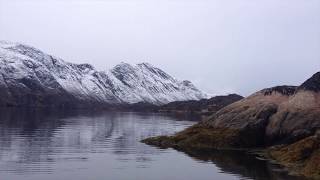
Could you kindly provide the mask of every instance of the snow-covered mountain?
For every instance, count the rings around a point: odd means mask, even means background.
[[[174,101],[191,100],[199,100],[208,96],[198,89],[189,81],[180,81],[172,77],[160,69],[155,67],[148,63],[144,63],[133,65],[126,63],[122,63],[116,66],[112,70],[99,71],[89,64],[76,64],[67,62],[61,59],[47,54],[35,48],[23,44],[0,41],[0,105],[19,106],[71,106],[79,104],[118,104],[144,102],[156,104],[163,104]]]

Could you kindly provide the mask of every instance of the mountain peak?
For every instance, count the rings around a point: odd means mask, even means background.
[[[21,56],[26,56],[32,59],[36,60],[40,62],[48,61],[50,62],[53,57],[50,55],[46,54],[40,50],[36,48],[35,47],[20,43],[5,41],[0,41],[0,48],[1,48],[6,51],[17,55],[18,54],[23,55]]]
[[[129,75],[130,74],[136,76],[136,69],[130,64],[125,62],[121,62],[121,63],[117,65],[111,70],[113,74],[115,74],[119,79],[120,77],[121,81],[124,75],[125,74]]]
[[[11,42],[2,40],[0,40],[0,46],[1,48],[14,50],[19,49],[24,49],[36,51],[41,51],[31,46],[20,43],[15,42]]]
[[[320,91],[320,72],[315,73],[311,78],[310,78],[303,83],[299,88],[300,89],[313,91],[318,92]]]
[[[132,91],[136,91],[142,94],[138,95],[144,100],[150,102],[150,99],[155,99],[151,101],[163,102],[167,103],[168,102],[184,99],[185,100],[190,100],[201,99],[207,97],[205,93],[202,92],[198,89],[189,81],[179,81],[175,79],[161,69],[156,67],[151,64],[146,62],[133,65],[123,62],[111,69],[112,74],[127,87],[131,88]]]
[[[121,62],[114,67],[132,67],[132,65],[126,62],[123,61]]]

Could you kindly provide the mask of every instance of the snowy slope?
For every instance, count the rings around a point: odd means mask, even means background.
[[[126,63],[121,63],[112,69],[111,73],[125,85],[130,88],[131,92],[139,97],[139,100],[135,99],[127,99],[124,97],[125,101],[130,102],[136,102],[141,101],[157,103],[166,103],[174,101],[183,100],[201,99],[206,97],[206,95],[197,89],[191,82],[185,81],[180,82],[169,75],[160,69],[155,67],[148,63],[143,63],[135,65],[131,65]]]
[[[48,98],[54,102],[55,96],[67,96],[72,99],[84,102],[95,102],[113,104],[147,102],[157,104],[162,104],[174,101],[189,100],[196,100],[208,97],[207,95],[199,90],[190,81],[178,81],[160,69],[153,66],[147,63],[132,65],[126,63],[122,63],[109,70],[103,71],[99,71],[89,64],[76,64],[67,62],[59,58],[46,54],[35,48],[22,44],[0,41],[0,105],[7,104],[17,105],[36,102],[41,103]],[[22,100],[18,98],[22,96]],[[60,99],[67,102],[67,100]]]

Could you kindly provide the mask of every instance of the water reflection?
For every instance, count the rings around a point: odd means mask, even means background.
[[[183,152],[196,160],[200,161],[209,162],[213,162],[216,166],[220,168],[221,172],[226,173],[237,175],[241,175],[242,178],[262,180],[274,180],[272,179],[281,180],[285,180],[289,179],[296,180],[306,180],[301,177],[294,177],[288,176],[287,171],[278,165],[269,163],[268,161],[261,160],[251,153],[243,151],[224,150],[208,151],[195,151],[189,150]]]
[[[165,150],[148,146],[139,142],[142,139],[147,137],[174,133],[195,123],[196,122],[181,120],[162,114],[130,113],[83,111],[51,110],[19,109],[0,109],[0,177],[13,180],[18,179],[23,175],[23,179],[100,179],[162,179],[166,178],[175,179],[212,179],[216,178],[223,179],[294,179],[281,172],[274,171],[275,167],[263,161],[257,160],[254,156],[239,152],[223,152],[219,151],[213,152],[186,152],[187,156],[183,153],[171,149]]]

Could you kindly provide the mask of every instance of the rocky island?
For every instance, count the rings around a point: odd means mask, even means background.
[[[197,124],[182,131],[172,136],[151,137],[142,141],[147,144],[167,148],[171,147],[182,151],[197,150],[210,150],[223,149],[246,150],[262,150],[265,157],[272,159],[289,169],[290,173],[316,179],[320,179],[320,80],[320,71],[298,87],[294,86],[281,86],[264,89],[223,108],[213,115]]]

